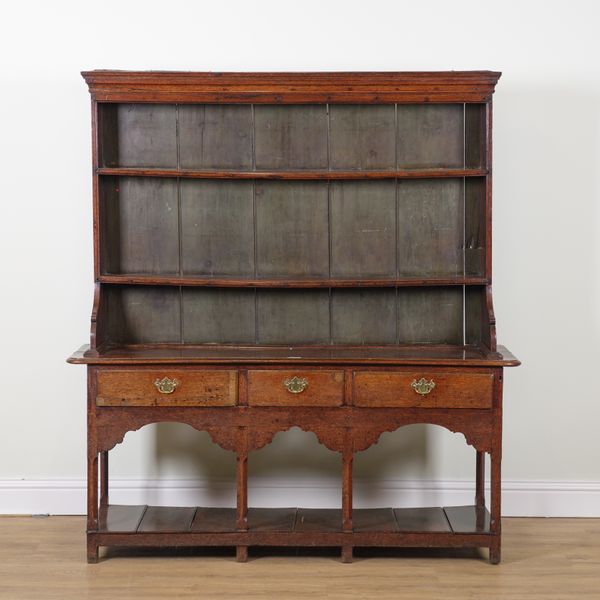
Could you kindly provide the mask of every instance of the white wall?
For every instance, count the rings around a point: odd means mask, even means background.
[[[0,255],[0,512],[82,512],[85,465],[85,368],[66,365],[66,356],[87,340],[92,296],[92,266],[89,98],[80,70],[97,68],[207,70],[431,70],[490,69],[504,71],[495,95],[494,162],[494,290],[499,339],[524,361],[522,367],[507,371],[505,389],[505,507],[510,514],[600,514],[600,386],[598,382],[600,330],[600,72],[599,3],[592,1],[423,1],[183,2],[106,0],[102,2],[15,2],[3,5],[0,44],[0,168],[2,173]],[[183,426],[163,425],[128,434],[125,444],[116,448],[111,466],[119,499],[176,500],[230,502],[233,457],[208,443],[207,436]],[[461,436],[433,428],[413,427],[390,434],[356,460],[357,479],[358,499],[363,503],[469,498],[474,455]],[[336,504],[339,459],[318,445],[312,436],[295,430],[283,435],[251,461],[254,490],[250,500],[263,503],[294,502]],[[300,482],[310,482],[311,489],[293,489]],[[286,486],[280,498],[272,483]]]

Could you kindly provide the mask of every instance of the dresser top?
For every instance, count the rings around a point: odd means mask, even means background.
[[[324,102],[348,103],[443,102],[485,102],[490,99],[501,73],[491,71],[386,72],[195,72],[94,70],[82,72],[93,98],[99,101],[118,102],[226,102],[249,103],[301,103]]]

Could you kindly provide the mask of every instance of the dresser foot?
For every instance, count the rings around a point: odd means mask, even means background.
[[[353,547],[351,546],[342,546],[341,551],[341,559],[342,563],[352,563],[353,561]]]
[[[501,561],[501,549],[500,542],[499,540],[493,543],[489,550],[489,560],[490,564],[499,564]]]
[[[87,545],[87,560],[88,564],[94,564],[98,562],[99,558],[99,547],[93,540],[88,540]]]
[[[247,562],[248,558],[248,546],[236,546],[236,561],[239,562]]]

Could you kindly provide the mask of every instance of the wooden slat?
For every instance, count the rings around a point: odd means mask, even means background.
[[[102,225],[103,269],[109,273],[122,273],[164,275],[175,275],[179,273],[179,248],[177,184],[175,180],[146,178],[122,177],[118,178],[103,179],[100,184],[103,219]]]
[[[398,531],[398,529],[393,509],[389,508],[376,508],[372,509],[353,509],[353,530],[356,532],[371,532],[380,531],[393,532]]]
[[[177,532],[189,530],[197,508],[187,507],[166,507],[148,506],[139,526],[137,531],[144,532],[165,532],[170,531]]]
[[[117,343],[173,343],[181,341],[180,322],[180,294],[178,289],[168,287],[130,286],[111,286],[106,290],[107,334],[110,342]]]
[[[332,341],[336,344],[393,344],[396,340],[396,293],[394,289],[364,289],[360,290],[346,289],[332,289],[331,301]]]
[[[326,277],[329,271],[328,248],[328,217],[327,184],[323,182],[260,182],[255,185],[256,209],[256,268],[258,276],[273,277]]]
[[[295,532],[337,532],[342,531],[342,511],[339,509],[315,509],[299,508],[297,514],[295,526]]]
[[[252,110],[250,106],[236,105],[203,105],[178,105],[179,135],[179,165],[184,169],[221,168],[241,169],[252,168],[252,147],[253,143]]]
[[[396,273],[396,187],[394,181],[374,181],[370,182],[334,182],[330,186],[331,270],[331,277],[362,277],[366,278],[379,277],[394,277]]]
[[[270,171],[260,170],[237,170],[209,169],[202,170],[186,169],[130,168],[116,167],[112,168],[103,167],[96,170],[99,175],[108,176],[164,177],[179,178],[218,179],[234,179],[313,180],[336,180],[401,179],[424,178],[473,177],[488,175],[487,169],[481,168],[466,169],[460,168],[395,169],[387,170],[313,170],[315,169]]]
[[[106,166],[136,167],[177,167],[176,122],[176,106],[171,104],[159,105],[139,104],[121,104],[114,106],[101,106],[102,120],[104,124],[102,128],[100,144],[103,149],[102,153]]]
[[[441,277],[461,276],[463,272],[463,235],[464,225],[463,202],[463,179],[438,179],[436,180],[414,180],[398,182],[398,214],[397,218],[398,236],[398,272],[400,276]]]
[[[237,277],[253,277],[254,269],[253,187],[252,182],[242,181],[184,180],[180,182],[181,210],[181,239],[182,271],[184,275],[216,277],[230,276]]]
[[[248,513],[248,529],[252,531],[271,531],[292,532],[296,516],[297,508],[249,508]],[[191,528],[192,532],[231,532],[236,531],[236,508],[216,508],[198,507]]]
[[[449,168],[453,167],[458,168],[464,166],[464,149],[463,104],[432,105],[422,104],[397,105],[398,146],[397,163],[398,168],[429,168],[440,167]]]
[[[255,161],[256,169],[311,169],[328,168],[327,135],[327,114],[325,104],[319,105],[293,106],[256,106],[254,110]]]
[[[442,287],[432,288],[404,288],[398,291],[398,320],[399,342],[405,344],[427,343],[460,345],[463,341],[463,290],[459,288]]]
[[[433,508],[394,508],[394,512],[399,532],[450,532],[451,530],[443,509],[438,507]]]
[[[297,508],[250,508],[248,512],[248,526],[250,531],[264,531],[293,532],[297,512]]]
[[[232,343],[253,343],[256,337],[255,326],[255,292],[251,289],[188,288],[182,289],[183,331],[183,341],[187,344],[211,343],[215,344]]]
[[[458,507],[445,507],[444,510],[453,532],[456,533],[490,533],[490,516],[489,512],[485,507],[467,506],[460,506]]]
[[[327,290],[258,290],[257,295],[257,340],[259,344],[320,344],[329,343],[330,318],[329,305],[329,295]]]
[[[145,505],[128,506],[126,505],[110,505],[106,508],[101,508],[99,512],[99,531],[124,532],[132,532],[136,531],[146,509]]]
[[[329,106],[330,122],[330,169],[394,169],[396,164],[395,149],[395,107],[388,105],[334,105]]]
[[[486,253],[486,178],[477,178],[465,180],[465,210],[465,276],[480,276],[485,273]]]
[[[236,508],[230,508],[198,507],[191,525],[190,530],[194,532],[231,532],[236,531]]]

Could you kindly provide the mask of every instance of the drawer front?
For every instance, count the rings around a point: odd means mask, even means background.
[[[237,403],[237,370],[198,370],[166,369],[162,370],[100,370],[97,375],[97,384],[96,405],[101,406],[231,406]]]
[[[344,371],[326,370],[252,370],[248,372],[248,404],[256,406],[339,406],[343,404],[344,388]]]
[[[493,389],[493,374],[483,373],[454,373],[422,370],[409,372],[390,372],[358,371],[354,372],[354,405],[365,407],[410,407],[488,409],[492,407]]]

